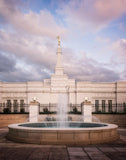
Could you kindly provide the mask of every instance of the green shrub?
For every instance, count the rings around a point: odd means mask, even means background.
[[[8,113],[6,114],[11,113],[11,110],[8,108],[4,108],[3,111],[3,113]]]
[[[17,113],[17,109],[14,109],[14,113]]]
[[[25,113],[25,109],[23,108],[21,108],[20,111],[20,113]]]
[[[45,113],[49,113],[48,108],[44,108],[43,111]]]
[[[101,113],[102,113],[99,109],[96,113],[100,114]]]
[[[73,110],[74,113],[77,113],[78,111],[76,107],[74,107]]]

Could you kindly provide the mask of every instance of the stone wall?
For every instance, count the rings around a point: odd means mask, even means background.
[[[9,125],[9,124],[18,123],[28,122],[28,114],[0,114],[0,127],[5,127]]]
[[[100,122],[109,123],[116,124],[120,127],[126,127],[126,114],[93,114],[93,121],[96,122]],[[9,124],[18,123],[28,122],[28,114],[0,114],[0,127],[5,127],[9,125]],[[75,121],[77,120],[81,120],[81,115],[68,115],[73,118],[71,119]],[[45,120],[45,118],[49,115],[40,115],[40,117],[41,121]],[[50,115],[53,117],[55,117],[55,115]]]
[[[96,117],[100,122],[109,123],[116,124],[120,127],[126,127],[126,114],[93,114],[93,117]]]
[[[65,93],[69,92],[69,103],[77,104],[81,104],[83,102],[84,98],[84,97],[88,97],[90,101],[94,104],[95,100],[99,100],[99,104],[101,104],[103,99],[104,100],[105,100],[107,105],[108,101],[108,100],[112,100],[112,104],[126,102],[126,81],[119,82],[113,83],[98,83],[88,82],[84,81],[76,82],[76,85],[74,79],[70,79],[65,75],[64,75],[57,77],[57,75],[52,75],[51,79],[45,79],[43,83],[38,81],[34,82],[18,83],[8,83],[0,82],[0,103],[3,103],[7,101],[7,100],[11,100],[11,104],[15,100],[17,100],[19,104],[21,100],[25,100],[24,101],[27,105],[31,101],[33,97],[37,97],[38,102],[42,104],[57,103],[58,101],[58,97],[59,93]]]

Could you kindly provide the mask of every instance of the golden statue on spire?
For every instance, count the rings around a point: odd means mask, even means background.
[[[57,36],[58,42],[58,46],[60,46],[60,36]]]

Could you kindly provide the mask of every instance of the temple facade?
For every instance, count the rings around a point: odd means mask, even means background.
[[[68,103],[76,105],[77,104],[81,104],[84,100],[85,97],[88,97],[92,104],[94,104],[97,106],[102,105],[100,106],[105,107],[106,104],[110,106],[113,104],[118,105],[116,104],[121,104],[126,103],[126,81],[121,81],[110,83],[98,83],[83,81],[77,81],[76,83],[75,79],[69,79],[67,75],[65,73],[64,75],[64,70],[62,62],[62,50],[60,45],[60,41],[58,42],[57,55],[57,60],[55,70],[55,74],[50,77],[52,78],[48,79],[44,79],[43,81],[29,81],[25,83],[8,83],[0,82],[0,104],[10,104],[8,103],[15,104],[21,104],[26,103],[24,104],[29,104],[33,97],[36,97],[39,103],[42,104],[57,104],[58,102],[58,95],[61,94],[67,94],[68,96]],[[1,111],[2,113],[2,108]]]

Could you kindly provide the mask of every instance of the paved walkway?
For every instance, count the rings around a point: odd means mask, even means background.
[[[8,129],[6,128],[0,128],[0,160],[126,160],[126,129],[119,129],[120,139],[120,140],[114,143],[110,144],[95,145],[89,146],[82,146],[76,147],[61,145],[37,145],[31,144],[15,143],[6,139],[5,137],[8,131]]]

